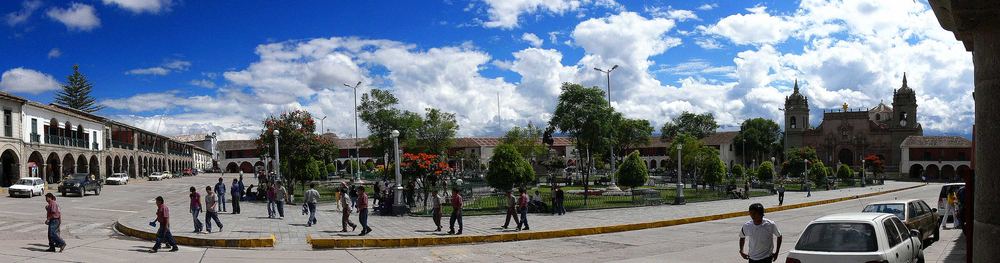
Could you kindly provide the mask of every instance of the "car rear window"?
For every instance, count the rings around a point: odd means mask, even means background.
[[[795,247],[795,250],[829,252],[872,252],[877,251],[877,242],[873,225],[865,223],[816,223],[808,226],[801,236]]]
[[[953,192],[957,192],[957,190],[963,185],[950,185],[946,186],[943,186],[939,196],[940,200],[946,198],[949,193]]]
[[[888,213],[896,215],[899,218],[905,218],[905,209],[903,204],[873,204],[865,207],[862,212]]]

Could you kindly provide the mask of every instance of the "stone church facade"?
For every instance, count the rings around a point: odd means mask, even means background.
[[[872,108],[851,108],[845,103],[841,109],[823,110],[822,121],[817,127],[810,127],[809,123],[810,111],[807,98],[801,94],[796,81],[792,94],[785,99],[784,127],[785,133],[784,150],[806,146],[816,149],[817,155],[827,166],[846,164],[855,168],[859,168],[865,155],[874,154],[882,159],[886,172],[899,172],[901,160],[901,145],[908,136],[921,136],[923,132],[917,117],[917,105],[914,91],[908,87],[906,77],[904,73],[901,87],[894,91],[891,107],[882,103]]]

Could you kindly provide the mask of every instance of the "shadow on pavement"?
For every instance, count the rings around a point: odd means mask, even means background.
[[[960,233],[958,237],[953,241],[954,243],[952,250],[943,260],[943,262],[949,263],[953,262],[958,263],[962,262],[966,262],[966,250],[965,235]]]
[[[22,249],[23,249],[35,252],[44,252],[48,249],[48,245],[46,244],[40,244],[37,243],[33,244],[27,244],[31,247],[22,247]]]

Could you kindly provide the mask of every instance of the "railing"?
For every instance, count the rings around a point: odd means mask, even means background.
[[[127,149],[131,150],[134,149],[134,145],[118,141],[112,140],[111,143],[113,148]]]
[[[30,135],[30,142],[35,143],[39,143],[41,138],[40,134],[33,133],[31,134]]]
[[[73,138],[56,135],[48,135],[45,139],[45,143],[48,144],[67,146],[83,148],[88,148],[88,140],[83,139]]]
[[[92,149],[95,150],[100,150],[99,143],[96,143],[96,142],[92,144]]]

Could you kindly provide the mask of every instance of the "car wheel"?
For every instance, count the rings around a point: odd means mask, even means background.
[[[940,238],[940,230],[939,228],[935,228],[935,230],[933,234],[932,241],[938,241]]]
[[[100,195],[101,189],[101,187],[99,187],[95,189],[95,195]]]

